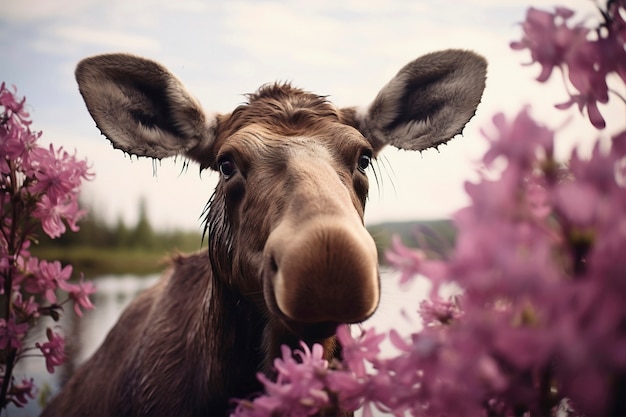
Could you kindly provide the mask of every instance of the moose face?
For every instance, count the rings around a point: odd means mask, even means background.
[[[286,85],[266,85],[248,97],[248,103],[225,115],[207,115],[176,78],[156,62],[125,54],[102,55],[84,59],[77,68],[76,76],[88,109],[98,126],[116,147],[135,155],[159,158],[181,154],[220,174],[219,182],[207,208],[206,223],[211,266],[216,276],[244,298],[252,302],[269,321],[306,340],[318,340],[331,336],[338,324],[361,322],[375,311],[380,297],[376,248],[362,222],[368,190],[367,170],[371,160],[387,143],[405,149],[421,150],[445,142],[458,133],[473,115],[484,88],[486,64],[481,57],[466,51],[446,51],[427,55],[408,64],[381,91],[367,110],[361,114],[353,108],[337,109],[324,98]]]
[[[363,216],[368,190],[367,170],[374,152],[372,145],[354,128],[341,122],[341,113],[319,97],[285,86],[272,86],[262,90],[243,108],[228,117],[245,118],[247,112],[266,115],[218,141],[214,169],[220,172],[220,181],[211,202],[207,218],[211,259],[220,276],[230,277],[230,282],[293,332],[303,338],[326,338],[333,333],[338,323],[351,323],[363,321],[375,311],[379,300],[378,264],[375,244],[363,225]],[[290,96],[271,111],[258,109],[281,94]],[[225,120],[225,125],[237,125],[237,121]],[[309,118],[302,118],[303,112],[309,112]]]

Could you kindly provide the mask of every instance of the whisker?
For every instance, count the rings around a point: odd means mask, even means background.
[[[397,189],[396,189],[394,181],[396,177],[396,174],[393,168],[393,166],[389,161],[389,159],[385,156],[383,156],[382,162],[384,167],[385,167],[385,171],[389,180],[394,191],[394,194],[397,195]]]
[[[378,172],[379,163],[378,159],[375,159],[376,166],[375,167],[372,163],[371,168],[376,182],[378,194],[378,198],[381,198],[381,184],[382,178],[379,178]]]
[[[375,177],[378,190],[378,199],[382,198],[383,189],[385,182],[384,183],[385,176],[382,175],[383,171],[385,173],[387,178],[388,178],[394,192],[397,196],[397,190],[395,186],[394,181],[395,173],[392,166],[389,162],[389,160],[386,156],[382,156],[375,159],[376,167],[372,164],[372,168]],[[393,175],[393,177],[389,172],[390,170]]]

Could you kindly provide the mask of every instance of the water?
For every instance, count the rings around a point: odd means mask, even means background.
[[[102,276],[94,280],[99,291],[91,297],[96,309],[90,311],[86,311],[82,319],[75,320],[73,309],[68,305],[60,323],[49,321],[43,323],[34,336],[36,341],[45,340],[45,326],[61,326],[66,334],[73,332],[72,336],[68,338],[67,347],[74,358],[72,362],[57,369],[54,374],[48,374],[45,368],[44,358],[28,358],[20,362],[13,375],[20,381],[22,377],[35,378],[36,385],[40,388],[47,384],[54,393],[59,389],[61,379],[71,373],[72,367],[81,363],[93,354],[118,319],[123,310],[138,293],[156,282],[158,275],[143,277],[126,275],[122,276]],[[373,327],[380,332],[394,328],[402,334],[406,334],[419,328],[419,320],[416,314],[417,307],[429,289],[429,283],[423,279],[418,279],[410,285],[399,288],[397,275],[389,271],[383,271],[381,275],[381,284],[382,292],[380,305],[373,317],[364,324],[365,328]],[[31,400],[27,407],[21,409],[10,407],[5,414],[9,417],[38,416],[40,409],[36,400]],[[383,347],[383,354],[390,354],[394,351],[387,342]],[[26,344],[33,345],[34,341]]]

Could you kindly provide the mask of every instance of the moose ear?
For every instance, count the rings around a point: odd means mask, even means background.
[[[460,50],[446,50],[425,55],[407,64],[378,94],[373,102],[363,114],[354,113],[354,124],[372,144],[375,150],[379,150],[388,143],[402,149],[419,150],[435,147],[462,132],[465,125],[475,113],[485,86],[487,64],[484,58],[472,52]]]
[[[216,117],[207,118],[200,105],[186,90],[180,81],[164,67],[155,62],[127,54],[106,54],[86,58],[78,64],[75,73],[79,88],[88,109],[100,130],[112,143],[114,147],[134,155],[150,157],[159,159],[180,154],[187,156],[205,166],[209,158],[206,154],[214,143]]]

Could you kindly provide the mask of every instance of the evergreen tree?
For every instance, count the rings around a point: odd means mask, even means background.
[[[131,232],[126,225],[122,216],[119,214],[113,235],[112,241],[114,247],[127,247],[130,242],[130,236]]]
[[[155,234],[148,218],[146,199],[142,197],[139,204],[139,216],[137,224],[132,232],[130,236],[130,247],[149,248],[151,249],[155,247]]]

